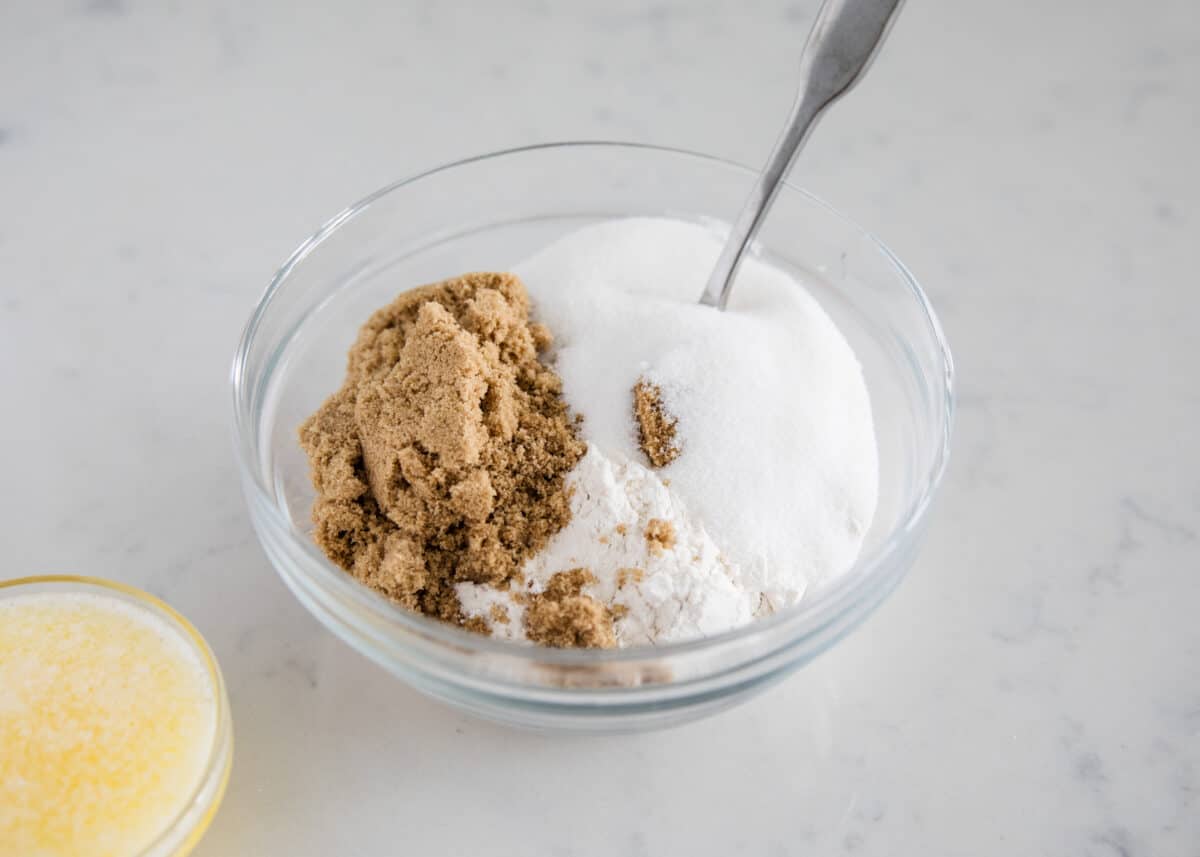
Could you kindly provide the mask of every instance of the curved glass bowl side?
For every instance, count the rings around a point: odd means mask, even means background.
[[[421,691],[490,719],[515,725],[585,731],[626,731],[676,723],[722,709],[721,698],[730,704],[747,697],[816,657],[856,627],[898,585],[916,552],[916,540],[905,542],[906,557],[896,557],[867,599],[855,603],[806,636],[774,645],[769,641],[755,641],[743,649],[745,656],[726,667],[725,659],[710,658],[703,648],[666,659],[646,650],[636,659],[568,665],[540,661],[532,647],[515,647],[516,652],[487,656],[484,664],[475,663],[480,657],[413,634],[398,646],[387,612],[378,613],[323,589],[300,570],[295,555],[289,555],[290,541],[271,531],[259,529],[266,552],[289,589],[312,614],[343,641]]]

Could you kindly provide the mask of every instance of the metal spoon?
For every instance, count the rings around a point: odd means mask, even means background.
[[[801,56],[801,83],[798,96],[784,131],[771,154],[732,229],[701,298],[701,303],[724,310],[741,259],[755,236],[793,162],[825,110],[853,87],[864,74],[885,38],[904,0],[824,0]]]

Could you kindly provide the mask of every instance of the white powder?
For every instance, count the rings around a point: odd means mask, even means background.
[[[631,218],[597,224],[570,234],[515,268],[534,300],[534,313],[555,335],[554,361],[569,405],[584,416],[583,433],[590,450],[570,477],[585,499],[573,498],[574,520],[526,570],[535,586],[554,572],[585,566],[601,580],[587,594],[630,608],[617,629],[620,643],[657,642],[712,633],[748,622],[752,615],[796,604],[808,585],[846,571],[857,557],[877,502],[878,464],[868,394],[856,356],[828,316],[792,276],[757,259],[745,259],[725,313],[696,303],[721,247],[721,236],[699,225],[664,219]],[[638,584],[616,590],[617,568],[654,566],[642,547],[599,542],[600,536],[630,511],[671,520],[702,559],[690,561],[681,549]],[[632,415],[632,386],[643,377],[661,387],[665,408],[678,419],[679,458],[654,474],[642,466]],[[459,590],[468,614],[483,613],[493,599],[512,600],[506,594]],[[497,623],[495,633],[521,633],[518,615],[506,631]]]
[[[456,588],[464,613],[489,619],[493,603],[504,607],[509,623],[490,622],[494,636],[524,640],[522,605],[512,597],[518,592],[541,592],[555,573],[576,568],[588,568],[598,579],[582,591],[604,603],[628,608],[613,626],[620,646],[682,640],[715,633],[750,622],[759,598],[739,584],[737,569],[723,556],[714,541],[657,474],[635,461],[609,458],[594,443],[569,475],[572,519],[543,550],[523,566],[525,586],[502,592],[484,584],[460,583]],[[669,522],[675,534],[672,547],[655,551],[644,534],[654,519]]]

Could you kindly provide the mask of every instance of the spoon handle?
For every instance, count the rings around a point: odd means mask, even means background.
[[[900,10],[903,0],[824,0],[801,56],[801,82],[798,95],[785,128],[737,218],[701,298],[701,303],[724,309],[739,265],[746,249],[753,240],[793,162],[825,110],[854,86],[868,68]]]

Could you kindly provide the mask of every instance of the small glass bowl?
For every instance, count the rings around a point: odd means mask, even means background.
[[[790,185],[782,190],[759,237],[757,253],[800,278],[841,329],[862,363],[872,402],[880,453],[880,498],[875,520],[856,565],[788,610],[727,633],[677,644],[603,651],[549,649],[484,637],[399,608],[329,562],[311,540],[313,491],[296,429],[342,383],[346,354],[362,321],[407,288],[476,270],[504,270],[565,233],[600,220],[631,216],[664,216],[701,222],[730,217],[739,209],[754,177],[753,170],[694,153],[621,143],[562,143],[499,152],[448,165],[387,187],[333,218],[295,252],[276,275],[250,318],[235,357],[232,374],[236,447],[253,524],[272,564],[299,600],[335,634],[415,688],[478,715],[519,726],[594,732],[635,730],[672,724],[724,709],[798,668],[853,629],[886,597],[913,562],[927,510],[947,461],[953,409],[952,364],[938,321],[914,278],[880,242],[814,197]]]
[[[205,667],[212,687],[215,707],[215,728],[207,762],[192,793],[159,835],[134,857],[185,857],[193,850],[209,827],[219,808],[229,780],[233,757],[233,737],[230,707],[223,678],[216,660],[205,640],[188,620],[163,601],[143,591],[115,581],[77,575],[40,575],[0,581],[0,600],[42,592],[61,594],[90,594],[116,600],[153,615],[161,620],[183,640]]]

